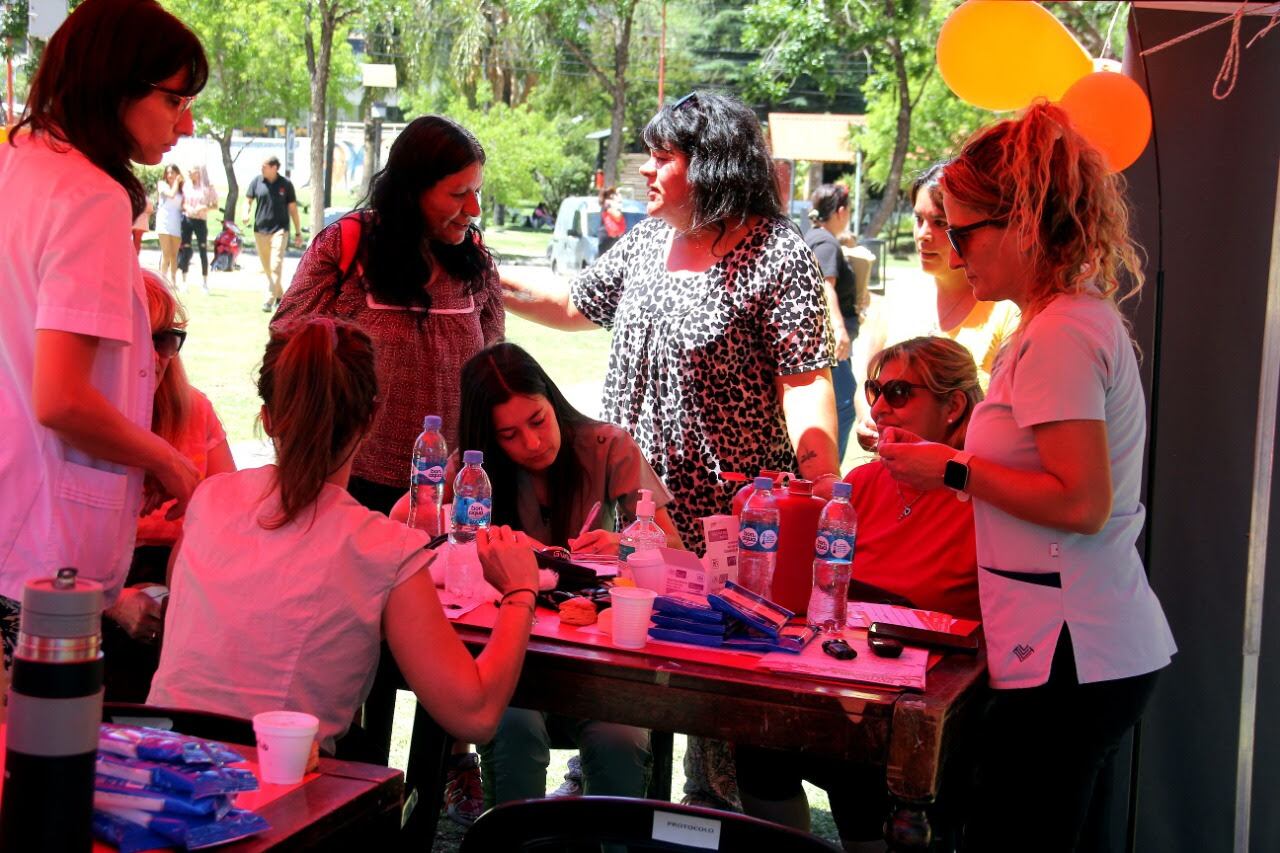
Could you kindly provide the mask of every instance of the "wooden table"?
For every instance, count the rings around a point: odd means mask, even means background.
[[[405,781],[400,771],[381,766],[321,758],[318,771],[307,775],[300,784],[287,786],[263,784],[258,791],[238,795],[235,805],[253,810],[267,820],[271,827],[269,831],[216,849],[230,853],[248,853],[324,849],[357,849],[390,850],[398,843]],[[256,749],[251,746],[227,744],[247,758],[247,766],[257,772]],[[5,726],[0,722],[0,773],[3,769]],[[95,841],[93,853],[110,853],[115,847]]]
[[[654,643],[641,652],[569,643],[553,637],[533,636],[511,705],[648,728],[658,732],[680,732],[769,748],[814,751],[885,769],[886,787],[896,806],[888,840],[895,849],[910,850],[927,845],[930,807],[935,804],[953,744],[971,724],[985,675],[985,657],[954,654],[942,658],[928,673],[925,693],[722,666],[711,662],[673,661]],[[436,762],[445,750],[415,727],[407,780],[442,778]],[[486,643],[488,630],[455,622],[460,637],[475,651]]]

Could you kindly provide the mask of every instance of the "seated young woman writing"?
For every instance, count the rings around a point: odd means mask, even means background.
[[[163,650],[148,702],[247,716],[263,711],[284,709],[310,712],[320,718],[321,748],[331,752],[370,689],[384,636],[416,697],[444,729],[459,738],[481,740],[491,737],[515,687],[529,633],[538,572],[527,537],[506,527],[493,527],[478,535],[478,551],[487,581],[503,594],[499,616],[486,649],[474,660],[447,622],[427,568],[433,557],[424,534],[362,507],[345,489],[356,449],[369,430],[378,404],[373,347],[368,336],[350,323],[317,317],[271,333],[259,377],[263,426],[275,446],[278,464],[208,478],[191,501],[170,573],[171,592]]]
[[[917,491],[898,484],[879,461],[857,467],[844,479],[852,485],[851,503],[858,514],[859,527],[853,569],[855,587],[850,598],[870,597],[883,592],[921,607],[973,619],[979,618],[977,569],[972,506],[947,489]],[[961,449],[973,408],[984,398],[975,361],[966,347],[946,337],[918,337],[893,345],[872,358],[864,391],[878,430],[894,427]],[[828,757],[768,750],[738,744],[736,751],[738,781],[746,813],[809,831],[809,805],[801,784],[802,778],[829,790],[832,815],[847,850],[883,850],[881,826],[889,810],[883,775]]]
[[[486,348],[470,359],[461,372],[459,448],[484,450],[485,468],[493,484],[493,522],[509,524],[541,543],[595,553],[618,553],[618,519],[634,516],[639,488],[651,489],[658,508],[655,519],[675,548],[681,542],[665,506],[671,498],[633,440],[618,427],[590,419],[572,407],[540,365],[525,350],[508,342]],[[546,714],[538,711],[510,707],[504,713],[495,739],[481,749],[487,803],[544,796],[551,744],[576,745],[581,751],[586,793],[637,796],[644,795],[650,757],[648,730]],[[597,501],[602,505],[593,528],[579,537],[579,531]],[[391,513],[393,518],[407,515],[407,498]],[[456,454],[450,465],[450,474],[457,468]]]

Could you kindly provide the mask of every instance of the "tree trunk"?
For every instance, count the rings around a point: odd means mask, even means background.
[[[224,221],[236,222],[236,208],[238,201],[238,184],[234,170],[234,161],[231,155],[232,128],[227,128],[217,137],[228,186],[223,213]]]
[[[888,175],[885,182],[883,198],[867,229],[867,234],[876,237],[892,218],[896,227],[896,211],[905,161],[910,141],[912,110],[908,78],[903,50],[900,42],[894,34],[886,38],[886,46],[893,61],[899,105],[896,127],[896,138]],[[885,10],[889,20],[894,20],[896,13],[894,0],[885,0]]]
[[[611,119],[610,135],[606,149],[604,168],[604,181],[606,186],[615,186],[618,182],[618,164],[621,153],[626,112],[627,86],[627,74],[629,63],[629,49],[633,26],[635,3],[630,2],[620,5],[619,35],[615,44],[614,67],[614,76],[612,89],[613,101]]]
[[[325,141],[325,165],[323,186],[324,208],[332,207],[333,169],[334,153],[336,141],[337,104],[329,104]]]
[[[326,101],[334,35],[339,23],[345,18],[347,13],[341,9],[342,0],[314,0],[307,4],[304,20],[306,25],[305,44],[310,80],[310,156],[311,234],[318,234],[323,226],[324,212],[325,158],[324,133],[326,122]],[[311,25],[314,8],[318,13],[320,29],[318,47],[314,44]]]

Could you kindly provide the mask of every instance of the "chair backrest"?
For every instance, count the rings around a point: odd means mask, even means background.
[[[840,847],[798,830],[739,814],[661,801],[615,797],[586,796],[509,802],[483,813],[463,838],[459,853],[505,853],[509,851],[560,851],[571,845],[589,842],[626,845],[628,851],[724,851],[753,850],[840,853]]]
[[[242,745],[254,746],[255,738],[252,722],[247,719],[211,712],[123,702],[103,702],[103,722],[149,726],[195,737]]]

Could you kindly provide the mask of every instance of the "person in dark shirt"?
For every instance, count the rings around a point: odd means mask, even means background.
[[[246,191],[246,202],[251,210],[245,211],[251,218],[257,250],[267,281],[266,299],[263,306],[263,312],[272,312],[278,307],[283,295],[282,277],[283,261],[289,234],[289,222],[293,223],[296,244],[301,246],[301,228],[295,190],[289,179],[280,174],[280,160],[272,155],[263,162],[261,176],[255,176],[250,182]]]
[[[832,371],[832,379],[836,400],[838,449],[839,457],[843,459],[856,415],[854,398],[856,383],[850,359],[851,344],[858,334],[860,309],[854,272],[842,252],[838,237],[846,231],[850,220],[849,190],[841,184],[824,184],[812,195],[809,216],[812,226],[805,235],[805,240],[817,258],[824,282],[828,312],[835,337],[837,364]]]

